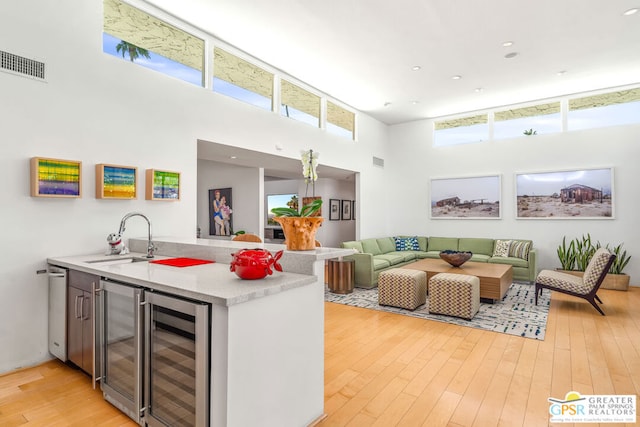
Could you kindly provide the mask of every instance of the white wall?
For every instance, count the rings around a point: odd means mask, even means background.
[[[323,164],[358,171],[365,178],[364,193],[384,183],[383,175],[371,166],[371,153],[383,157],[387,135],[386,125],[359,114],[359,142],[355,143],[268,112],[102,53],[102,0],[44,2],[35,0],[3,0],[0,4],[2,50],[46,62],[47,84],[0,72],[2,139],[0,143],[0,175],[4,183],[0,219],[3,225],[3,244],[0,250],[3,271],[0,286],[0,373],[47,360],[47,289],[45,275],[36,275],[36,270],[46,268],[46,257],[99,252],[107,250],[106,235],[116,230],[123,215],[130,211],[140,211],[151,217],[156,235],[190,237],[196,234],[197,206],[197,138],[298,159],[300,150],[311,148],[321,152]],[[29,197],[29,159],[32,155],[83,161],[83,198],[70,200]],[[140,186],[137,201],[96,200],[94,192],[95,164],[101,162],[139,167]],[[142,172],[147,168],[181,171],[182,199],[178,202],[153,202],[144,200]],[[146,236],[146,226],[142,220],[133,218],[129,222],[125,237]],[[375,230],[376,217],[361,221],[364,229]],[[283,147],[282,152],[275,149],[276,143]]]
[[[291,194],[299,192],[299,180],[281,179],[277,179],[275,180],[271,180],[265,181],[264,185],[264,189],[265,195]],[[265,196],[264,207],[266,213],[267,208],[266,198]]]
[[[590,233],[593,239],[614,245],[623,242],[632,258],[625,272],[631,275],[631,284],[640,285],[640,234],[637,215],[640,208],[637,185],[640,180],[640,170],[637,165],[640,154],[638,140],[640,125],[633,125],[528,137],[440,148],[432,147],[432,124],[427,120],[390,127],[390,141],[394,149],[386,166],[389,174],[399,183],[387,197],[385,211],[393,213],[386,230],[372,235],[417,234],[437,236],[509,238],[531,238],[539,252],[539,267],[543,269],[560,267],[555,250],[565,235],[570,239]],[[599,167],[614,167],[614,219],[581,219],[547,220],[515,219],[515,173],[578,169]],[[429,178],[462,177],[498,174],[502,177],[502,220],[429,220]]]
[[[355,239],[356,220],[346,220],[330,221],[330,199],[347,200],[355,200],[355,180],[341,181],[330,179],[325,179],[319,178],[316,184],[316,194],[323,197],[322,215],[324,219],[323,223],[316,235],[316,240],[320,241],[324,247],[340,247],[341,242]]]
[[[217,162],[199,159],[197,178],[198,185],[197,202],[197,223],[201,229],[201,238],[213,238],[209,233],[209,190],[216,188],[232,188],[232,202],[230,206],[232,210],[233,232],[243,230],[248,233],[260,234],[260,222],[256,213],[263,201],[259,191],[260,173],[258,168],[243,167]]]

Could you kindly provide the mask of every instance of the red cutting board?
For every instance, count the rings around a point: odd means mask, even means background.
[[[172,266],[177,267],[185,267],[199,265],[203,264],[214,263],[214,261],[197,259],[191,258],[179,257],[177,258],[173,258],[161,260],[155,260],[149,262],[153,263]]]

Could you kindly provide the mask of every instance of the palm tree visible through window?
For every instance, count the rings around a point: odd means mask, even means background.
[[[141,56],[149,59],[150,57],[148,50],[137,46],[123,40],[116,45],[116,51],[121,53],[124,59],[127,52],[132,63]]]

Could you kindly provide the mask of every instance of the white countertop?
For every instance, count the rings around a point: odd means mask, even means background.
[[[145,257],[143,253],[133,253],[125,255],[110,255],[98,254],[47,258],[50,264],[86,272],[119,281],[193,299],[226,306],[230,306],[295,288],[312,284],[318,280],[316,276],[274,271],[273,274],[259,280],[243,280],[230,271],[230,264],[214,263],[185,267],[176,267],[146,262],[140,262],[121,264],[110,264],[90,263],[89,261],[135,257]],[[154,259],[172,258],[169,256],[158,256]]]
[[[287,251],[284,245],[263,243],[239,242],[224,240],[169,237],[157,237],[153,239],[156,249],[156,259],[183,257],[210,260],[215,260],[215,263],[186,267],[176,267],[146,262],[119,264],[91,263],[90,261],[111,259],[116,260],[133,256],[144,257],[148,241],[143,238],[129,238],[128,245],[132,254],[120,255],[91,254],[87,255],[48,258],[50,264],[86,272],[115,280],[219,305],[230,306],[321,281],[315,274],[322,275],[322,266],[313,266],[326,260],[353,254],[353,249],[319,247],[309,251]],[[229,270],[233,252],[247,247],[254,248],[262,248],[273,252],[285,250],[279,262],[283,266],[284,272],[273,271],[273,274],[259,280],[242,280]]]
[[[154,237],[153,242],[158,247],[157,254],[162,254],[163,246],[170,245],[180,245],[183,249],[191,247],[200,248],[201,252],[206,250],[218,256],[224,253],[231,253],[237,250],[245,248],[262,248],[274,252],[284,249],[284,257],[306,258],[316,260],[323,260],[350,255],[356,252],[352,249],[325,247],[317,247],[311,250],[305,251],[287,251],[285,244],[271,243],[260,243],[240,241],[235,241],[223,239],[188,238],[182,237],[162,236],[160,237]],[[134,250],[140,250],[146,248],[147,238],[131,238],[128,245]],[[221,263],[226,260],[220,259]]]

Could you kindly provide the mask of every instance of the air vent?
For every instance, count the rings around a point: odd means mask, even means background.
[[[384,159],[380,158],[374,156],[373,159],[373,165],[376,166],[380,167],[384,167]]]
[[[42,80],[45,80],[45,65],[44,63],[3,51],[0,51],[0,70],[6,71]]]

